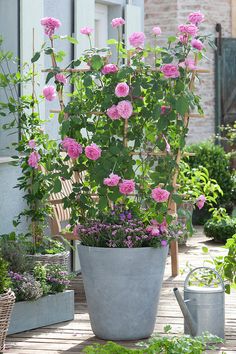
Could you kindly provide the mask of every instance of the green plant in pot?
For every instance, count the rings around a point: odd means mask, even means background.
[[[36,58],[40,56],[42,51],[51,56],[52,64],[46,79],[46,84],[52,83],[44,88],[43,92],[46,99],[52,101],[57,91],[61,110],[59,117],[62,140],[59,148],[67,154],[62,164],[58,163],[53,170],[59,171],[62,178],[69,179],[75,171],[79,173],[79,178],[72,182],[74,188],[68,198],[64,198],[64,206],[71,209],[70,227],[82,240],[78,248],[92,328],[97,337],[108,339],[136,339],[150,336],[154,328],[157,308],[169,243],[179,237],[174,231],[177,223],[174,207],[174,202],[181,204],[183,200],[176,190],[176,181],[180,161],[188,130],[188,117],[190,109],[195,108],[201,110],[199,97],[193,93],[193,84],[197,60],[202,58],[203,41],[209,39],[198,34],[199,27],[190,22],[178,28],[177,35],[169,38],[166,46],[162,47],[149,45],[145,47],[145,35],[141,32],[135,32],[128,38],[132,50],[127,50],[121,39],[121,31],[125,22],[122,18],[112,19],[112,26],[118,30],[118,40],[109,40],[109,45],[115,46],[117,53],[117,63],[109,63],[111,53],[110,48],[92,48],[92,29],[87,27],[81,29],[81,34],[88,37],[89,47],[81,58],[75,60],[64,70],[58,67],[55,41],[61,38],[53,34],[61,23],[56,19],[46,18],[41,21],[50,44],[47,50],[41,49]],[[65,105],[63,99],[64,83],[69,81],[74,87],[70,102]],[[160,33],[154,29],[153,34],[156,42]],[[146,63],[144,59],[149,56],[152,66]],[[65,163],[72,159],[72,167]]]
[[[9,324],[10,320],[11,313],[15,302],[15,296],[14,292],[12,292],[10,288],[11,286],[11,280],[8,274],[8,264],[1,256],[0,258],[0,305],[1,321],[0,342],[0,351],[1,353],[4,349],[5,345],[5,341]]]
[[[229,216],[224,208],[220,208],[218,209],[213,209],[212,218],[207,221],[204,225],[204,231],[207,237],[212,238],[217,242],[221,242],[224,243],[236,233],[236,219],[235,217],[231,217]]]
[[[201,210],[204,206],[209,208],[216,204],[219,196],[224,194],[222,190],[218,184],[217,181],[209,177],[209,172],[205,167],[201,166],[195,168],[191,168],[189,164],[185,161],[181,161],[180,165],[180,169],[178,178],[179,188],[179,192],[182,196],[183,202],[178,208],[178,219],[184,222],[192,224],[192,216],[194,208]],[[192,236],[190,232],[187,236]]]

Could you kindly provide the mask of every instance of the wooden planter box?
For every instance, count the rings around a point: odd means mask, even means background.
[[[38,299],[34,301],[26,301],[16,302],[13,309],[9,327],[8,331],[8,335],[25,331],[49,325],[57,323],[74,319],[74,290],[67,290],[67,291],[60,293],[45,296]]]

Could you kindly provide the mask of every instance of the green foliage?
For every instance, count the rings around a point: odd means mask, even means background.
[[[11,285],[11,281],[9,276],[8,273],[9,267],[7,262],[0,255],[0,295],[2,294],[9,289]]]
[[[180,171],[178,179],[179,186],[179,191],[182,195],[184,200],[188,200],[195,204],[196,200],[200,195],[204,195],[206,198],[206,203],[210,206],[217,203],[217,200],[220,195],[224,195],[222,190],[215,179],[209,177],[209,173],[206,167],[201,166],[193,168],[185,161],[181,161],[180,166]]]
[[[221,208],[219,210],[215,209],[213,212],[212,218],[207,221],[204,225],[204,231],[207,237],[212,238],[217,241],[224,242],[225,242],[230,238],[236,233],[236,218],[230,218],[225,209]]]
[[[159,337],[154,337],[150,339],[147,343],[139,343],[144,348],[140,349],[130,349],[113,342],[107,342],[105,345],[99,344],[88,346],[82,352],[88,354],[93,354],[97,353],[102,354],[130,354],[134,353],[141,354],[152,354],[156,353],[161,354],[201,354],[205,353],[205,349],[215,349],[215,346],[208,344],[211,343],[221,343],[222,339],[211,335],[206,333],[202,336],[193,338],[189,336],[183,336],[179,337],[175,336],[171,337],[167,336]]]
[[[199,166],[203,166],[207,169],[209,173],[209,177],[215,180],[219,185],[223,192],[223,195],[218,197],[217,204],[228,208],[232,207],[232,196],[233,182],[229,166],[229,158],[223,149],[223,148],[218,145],[215,145],[211,142],[205,142],[205,143],[190,145],[187,150],[194,153],[196,155],[188,157],[188,162],[191,168],[199,168]]]

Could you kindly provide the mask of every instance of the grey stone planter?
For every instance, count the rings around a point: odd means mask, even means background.
[[[74,290],[68,290],[64,292],[52,295],[48,295],[40,298],[34,301],[28,301],[16,302],[13,309],[12,313],[9,327],[8,331],[8,335],[21,332],[28,330],[33,329],[52,324],[75,319],[74,318]]]
[[[108,340],[127,340],[147,338],[151,335],[154,329],[158,304],[163,278],[168,248],[158,248],[156,249],[147,247],[143,248],[104,248],[83,246],[79,245],[78,249],[87,302],[93,332],[100,338]]]

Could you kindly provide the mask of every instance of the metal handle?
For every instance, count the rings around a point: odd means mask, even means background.
[[[201,266],[203,267],[198,267],[190,271],[187,276],[184,283],[184,289],[188,288],[187,287],[187,284],[189,279],[192,273],[193,274],[196,270],[201,269],[207,269],[212,271],[217,277],[220,281],[220,283],[222,287],[223,291],[225,288],[224,283],[222,278],[218,272],[214,269],[209,267],[207,267]]]

